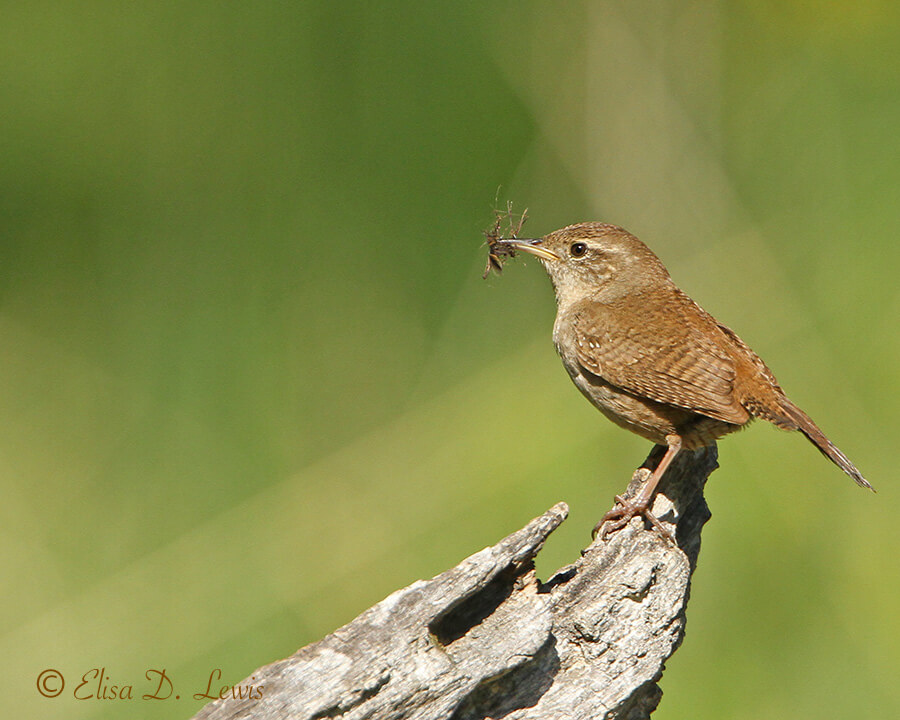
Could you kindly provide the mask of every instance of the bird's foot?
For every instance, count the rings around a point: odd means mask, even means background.
[[[618,494],[615,498],[616,504],[604,515],[591,532],[594,540],[600,533],[601,540],[605,541],[610,534],[615,532],[626,526],[635,516],[641,516],[648,520],[651,524],[663,537],[674,545],[675,541],[672,535],[652,513],[650,509],[651,498],[640,495],[630,500]]]

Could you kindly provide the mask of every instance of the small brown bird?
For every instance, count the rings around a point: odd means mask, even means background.
[[[620,528],[640,513],[668,536],[649,510],[658,482],[680,449],[699,449],[748,424],[754,418],[764,419],[783,429],[800,431],[824,454],[861,486],[873,489],[860,472],[807,415],[788,399],[768,367],[732,330],[718,322],[676,286],[661,261],[645,244],[620,227],[596,222],[567,226],[540,239],[503,239],[493,251],[522,251],[538,257],[552,280],[558,306],[552,339],[573,382],[594,406],[615,423],[668,449],[637,495],[629,500],[617,495],[615,506],[602,518],[594,533],[607,521],[612,521],[603,536]]]

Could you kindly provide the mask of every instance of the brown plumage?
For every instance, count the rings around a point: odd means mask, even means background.
[[[599,223],[583,223],[567,227],[535,240],[506,240],[510,248],[539,256],[553,283],[558,305],[553,337],[560,356],[575,385],[605,415],[619,425],[668,448],[662,460],[634,500],[617,497],[617,504],[600,522],[613,521],[607,533],[624,526],[635,514],[643,514],[662,530],[648,511],[657,483],[680,448],[700,448],[760,417],[787,430],[798,430],[859,485],[872,489],[863,476],[807,415],[788,399],[768,367],[733,331],[718,322],[677,287],[661,262],[641,241],[620,227]]]

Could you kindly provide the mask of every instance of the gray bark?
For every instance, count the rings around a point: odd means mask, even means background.
[[[216,700],[203,708],[194,718],[208,720],[297,718],[315,720],[329,718],[395,720],[472,720],[490,718],[543,720],[646,719],[661,701],[660,681],[665,662],[683,639],[691,575],[699,553],[701,528],[710,515],[702,494],[705,481],[716,465],[715,447],[679,455],[662,481],[653,511],[677,541],[675,547],[638,517],[604,541],[593,542],[576,561],[542,584],[535,576],[533,561],[549,534],[566,518],[568,509],[562,502],[514,533],[428,581],[418,581],[394,593],[321,641],[302,648],[290,657],[257,670],[241,685],[257,688],[252,698]],[[633,494],[649,471],[638,469],[626,494]],[[653,467],[661,454],[657,446],[643,465]]]

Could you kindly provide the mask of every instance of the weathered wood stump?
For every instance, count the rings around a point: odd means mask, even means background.
[[[208,720],[296,718],[301,719],[472,720],[485,718],[567,720],[647,718],[660,702],[662,670],[683,639],[691,575],[699,554],[701,528],[710,515],[703,496],[704,483],[716,465],[715,447],[679,455],[662,482],[652,511],[677,541],[675,547],[638,518],[604,542],[596,541],[574,562],[543,584],[534,575],[534,559],[548,536],[568,515],[562,502],[492,547],[484,548],[445,573],[397,591],[329,636],[253,673],[252,684],[263,691],[260,699],[215,701],[204,707],[194,718]],[[633,494],[649,470],[638,469],[626,494]],[[653,467],[661,455],[656,447],[643,466]]]

